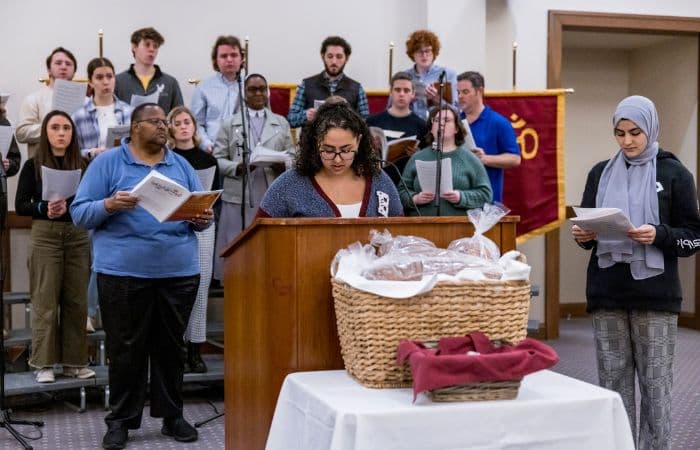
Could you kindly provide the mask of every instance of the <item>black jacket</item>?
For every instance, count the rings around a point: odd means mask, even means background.
[[[695,184],[692,175],[673,154],[660,149],[657,158],[657,187],[660,224],[656,224],[656,235],[653,245],[663,251],[665,268],[662,274],[642,280],[633,280],[629,264],[619,263],[605,269],[599,268],[595,242],[586,243],[583,247],[593,249],[588,267],[586,291],[588,312],[600,309],[651,310],[679,313],[681,307],[682,295],[678,269],[677,258],[693,255],[700,247],[700,218]],[[589,172],[581,205],[583,207],[595,207],[595,202],[599,180],[607,161],[601,161]]]

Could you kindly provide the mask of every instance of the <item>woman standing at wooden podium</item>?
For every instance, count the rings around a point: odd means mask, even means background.
[[[398,193],[392,181],[380,168],[373,149],[368,128],[363,119],[346,103],[325,103],[318,110],[314,119],[305,126],[302,133],[298,155],[294,169],[285,171],[270,187],[261,202],[258,217],[374,217],[403,216],[403,211]]]
[[[588,271],[586,292],[588,312],[592,314],[600,383],[604,387],[619,392],[628,414],[633,434],[636,438],[635,372],[639,383],[641,402],[638,449],[670,449],[672,370],[678,317],[681,307],[682,297],[677,258],[694,254],[700,247],[700,218],[693,176],[672,153],[660,149],[658,144],[659,122],[655,106],[648,98],[632,95],[620,102],[613,116],[614,135],[620,148],[610,160],[600,162],[589,171],[581,207],[618,207],[636,228],[630,229],[625,240],[599,240],[597,235],[576,225],[572,227],[572,235],[581,247],[592,250]]]

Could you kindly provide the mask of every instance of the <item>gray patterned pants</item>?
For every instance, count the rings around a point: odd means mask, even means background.
[[[598,365],[599,381],[601,386],[618,392],[621,396],[629,418],[633,436],[637,439],[635,391],[635,372],[639,381],[641,401],[638,443],[637,448],[641,450],[661,450],[670,448],[671,426],[671,395],[673,379],[672,367],[677,333],[677,314],[653,311],[642,311],[606,310],[592,313]]]

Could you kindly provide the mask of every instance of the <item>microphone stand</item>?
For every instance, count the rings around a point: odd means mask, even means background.
[[[251,184],[249,157],[251,152],[249,147],[248,136],[247,116],[248,112],[247,105],[244,96],[244,86],[242,72],[240,69],[237,75],[239,87],[239,100],[241,119],[242,130],[241,134],[243,142],[238,144],[239,150],[242,157],[243,173],[241,180],[241,232],[246,228],[246,193],[248,190],[250,208],[252,209],[253,205],[253,194]]]
[[[443,139],[443,133],[444,131],[442,119],[443,115],[442,102],[445,84],[445,71],[443,71],[439,79],[439,89],[438,114],[435,116],[438,122],[437,139],[437,144],[433,147],[436,153],[436,179],[434,205],[436,206],[436,216],[440,216],[441,208],[440,196],[442,172]]]
[[[411,195],[407,185],[403,179],[402,174],[397,165],[390,161],[381,159],[380,162],[384,167],[389,166],[393,168],[397,172],[399,176],[399,183],[404,190],[409,194],[409,198],[412,207],[416,212],[418,216],[422,216],[417,206],[413,200],[413,196]]]
[[[25,450],[31,450],[34,448],[25,440],[25,436],[18,432],[12,425],[32,425],[36,427],[41,427],[44,425],[43,421],[33,421],[13,419],[11,415],[12,411],[5,406],[5,375],[6,371],[4,337],[4,335],[0,337],[0,426],[8,431],[18,442]],[[5,228],[7,205],[7,182],[4,168],[0,163],[0,322],[4,328],[5,321],[4,314],[5,309],[3,292],[4,292],[5,271],[3,265],[2,239]]]

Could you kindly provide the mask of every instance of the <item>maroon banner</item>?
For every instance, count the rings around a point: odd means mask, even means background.
[[[561,164],[563,121],[563,92],[555,91],[551,93],[545,91],[540,95],[533,93],[486,94],[485,103],[509,120],[514,129],[521,152],[521,163],[519,167],[505,170],[503,203],[511,209],[511,214],[519,215],[521,219],[517,227],[517,234],[519,242],[558,226],[564,218],[563,168]]]

